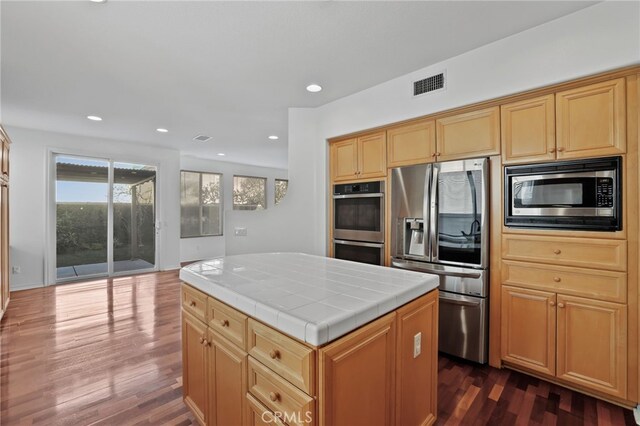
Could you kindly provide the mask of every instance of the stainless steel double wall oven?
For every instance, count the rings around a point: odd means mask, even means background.
[[[335,258],[379,265],[384,265],[384,214],[385,208],[384,193],[385,186],[383,181],[372,181],[374,182],[335,184],[333,190],[333,249]]]

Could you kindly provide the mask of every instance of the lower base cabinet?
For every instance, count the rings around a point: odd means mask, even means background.
[[[620,398],[626,398],[627,346],[627,305],[547,292],[502,285],[502,359],[511,365],[523,367],[583,388]]]
[[[228,312],[241,320],[239,329],[232,328],[230,320],[218,319],[222,331],[212,328],[206,311],[196,310],[192,298],[184,298],[182,314],[183,342],[183,378],[184,400],[202,425],[322,425],[333,426],[384,425],[413,426],[434,424],[436,417],[438,314],[438,290],[431,292],[324,346],[318,347],[309,346],[249,318],[230,307]],[[239,330],[247,334],[244,349],[225,337],[223,333],[235,336]],[[206,303],[219,307],[220,302],[209,298]],[[197,291],[188,287],[187,293]]]

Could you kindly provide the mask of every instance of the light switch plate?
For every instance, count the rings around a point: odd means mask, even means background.
[[[236,227],[234,230],[234,235],[237,236],[247,236],[247,228],[245,227]]]
[[[416,358],[420,355],[421,351],[421,331],[414,336],[413,355],[413,357]]]

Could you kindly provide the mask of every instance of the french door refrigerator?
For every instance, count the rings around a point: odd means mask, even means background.
[[[481,363],[487,362],[488,338],[488,190],[488,158],[472,159],[394,168],[391,177],[391,262],[393,267],[436,274],[440,276],[439,333],[439,351]]]

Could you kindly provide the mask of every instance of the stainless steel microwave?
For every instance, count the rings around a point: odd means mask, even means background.
[[[609,231],[620,230],[622,225],[622,157],[617,157],[600,158],[506,167],[504,172],[505,218],[505,226],[512,227]]]

